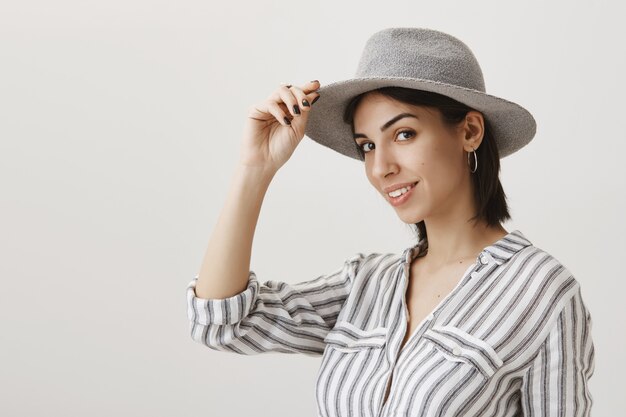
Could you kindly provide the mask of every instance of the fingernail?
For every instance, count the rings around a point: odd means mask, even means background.
[[[311,105],[312,105],[319,99],[320,95],[319,95],[312,100]]]
[[[309,102],[305,99],[303,99],[302,102],[303,106],[307,107],[311,107],[310,106]]]
[[[318,82],[319,84],[319,81],[317,80],[313,80],[309,82],[312,83]]]
[[[289,119],[288,119],[285,115],[284,120],[287,125],[291,125],[291,123]]]
[[[293,105],[293,110],[295,114],[300,115],[301,113],[299,108],[298,105]]]

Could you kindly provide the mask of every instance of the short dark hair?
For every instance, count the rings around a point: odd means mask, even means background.
[[[483,114],[484,126],[484,137],[476,153],[479,163],[476,172],[472,174],[472,180],[475,200],[478,208],[477,213],[470,220],[477,221],[482,218],[489,226],[495,226],[502,222],[511,218],[506,200],[506,196],[499,178],[500,166],[500,159],[497,144],[494,140],[491,125]],[[429,107],[438,110],[445,126],[452,129],[458,125],[472,108],[449,97],[433,92],[401,87],[384,87],[360,94],[353,98],[346,107],[343,118],[346,123],[350,124],[352,133],[355,134],[354,121],[354,116],[357,106],[365,95],[375,92],[407,104]],[[419,240],[427,237],[425,224],[423,220],[413,225],[416,229],[412,228]],[[364,160],[364,151],[355,143],[358,152],[362,161]],[[474,167],[474,161],[470,158],[470,164]]]

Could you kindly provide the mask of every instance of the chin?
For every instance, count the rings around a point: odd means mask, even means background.
[[[415,224],[421,222],[425,217],[418,214],[412,213],[413,214],[407,213],[398,213],[400,220],[407,224]]]

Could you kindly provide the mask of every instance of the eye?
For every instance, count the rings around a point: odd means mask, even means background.
[[[413,130],[409,129],[405,130],[402,130],[397,133],[399,134],[408,133],[410,136],[407,140],[411,138],[415,133]]]
[[[397,136],[403,134],[407,134],[409,135],[408,139],[406,136],[404,140],[401,141],[406,141],[410,139],[415,135],[415,131],[411,129],[404,129],[406,130],[402,130],[397,133]],[[362,154],[367,153],[369,153],[369,150],[365,150],[364,146],[369,145],[375,145],[371,142],[364,142],[357,146],[358,147]]]

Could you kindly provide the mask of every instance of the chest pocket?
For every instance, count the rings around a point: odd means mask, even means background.
[[[478,370],[486,378],[490,378],[503,364],[502,359],[488,342],[468,333],[461,329],[453,326],[434,326],[424,332],[423,337],[433,343],[436,348],[449,360],[459,362],[463,362]]]
[[[387,339],[387,335],[388,329],[384,327],[378,327],[371,329],[362,329],[355,325],[347,321],[337,321],[335,325],[329,332],[324,340],[328,348],[347,353],[365,351],[369,349],[380,349],[385,346]]]

